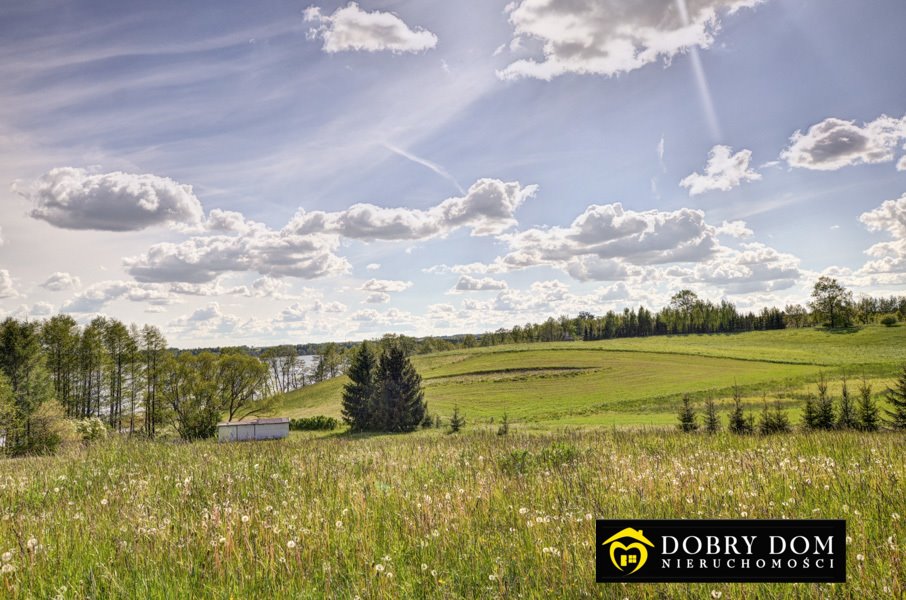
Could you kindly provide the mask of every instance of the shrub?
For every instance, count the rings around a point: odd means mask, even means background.
[[[75,428],[78,435],[82,442],[87,444],[108,438],[108,429],[104,422],[99,417],[92,417],[75,421]]]
[[[458,406],[455,406],[453,413],[450,419],[450,433],[456,433],[460,431],[465,425],[465,418],[460,415],[459,411]]]
[[[887,327],[894,327],[897,323],[897,318],[892,315],[888,315],[881,320],[881,324]]]
[[[314,417],[291,419],[290,424],[290,430],[297,431],[308,431],[323,430],[327,431],[336,429],[339,425],[339,422],[336,418],[319,415]]]

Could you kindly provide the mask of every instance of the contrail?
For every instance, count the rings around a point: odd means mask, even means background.
[[[433,162],[410,153],[402,149],[384,142],[383,146],[390,151],[413,162],[421,165],[429,169],[435,173],[451,182],[462,195],[465,191],[453,176],[441,166]]]
[[[701,97],[703,108],[710,132],[715,142],[718,142],[721,138],[718,120],[711,95],[708,83],[701,60],[698,46],[692,45],[690,48],[690,55],[698,90]],[[686,0],[675,0],[684,25],[689,25],[689,18]]]

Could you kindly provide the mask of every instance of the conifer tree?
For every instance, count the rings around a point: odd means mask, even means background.
[[[730,415],[728,429],[733,433],[742,435],[754,432],[754,419],[752,415],[746,416],[743,410],[741,393],[738,386],[734,385],[734,408]]]
[[[837,427],[840,429],[854,429],[858,427],[859,423],[857,418],[855,406],[849,393],[845,373],[842,382],[842,388],[839,414],[837,420]]]
[[[344,386],[342,401],[342,417],[353,432],[366,430],[369,426],[369,408],[374,399],[377,388],[378,361],[369,343],[365,340],[356,350],[353,355],[347,373],[350,381]]]
[[[833,429],[836,423],[833,401],[828,392],[828,385],[825,376],[821,373],[817,384],[818,390],[818,399],[816,408],[815,427],[819,429],[823,429],[828,430]]]
[[[802,415],[802,428],[809,430],[817,429],[817,409],[814,396],[810,393],[806,397],[805,404]]]
[[[699,426],[697,419],[697,415],[692,407],[691,400],[688,394],[683,396],[683,404],[678,416],[679,422],[678,428],[682,431],[688,433],[698,430]]]
[[[370,405],[371,428],[381,431],[403,432],[415,430],[423,420],[427,408],[421,383],[421,378],[399,344],[394,344],[381,355],[379,369],[378,386],[374,397]]]
[[[858,407],[859,428],[865,431],[878,431],[880,424],[879,410],[876,402],[872,397],[872,388],[863,375],[859,388],[860,397]]]
[[[888,401],[892,408],[886,411],[889,417],[890,424],[895,428],[901,430],[906,430],[906,365],[904,365],[901,373],[893,387],[888,388],[886,395]]]
[[[458,406],[454,406],[454,410],[452,415],[450,419],[450,433],[456,433],[460,431],[465,425],[465,419],[459,412]]]
[[[710,434],[714,434],[719,432],[721,427],[721,421],[716,409],[716,405],[714,401],[713,396],[709,395],[706,401],[705,424],[705,430]]]

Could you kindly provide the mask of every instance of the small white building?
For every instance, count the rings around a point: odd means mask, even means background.
[[[227,422],[218,424],[218,442],[224,442],[266,440],[287,438],[289,431],[289,418],[281,417],[279,418],[260,418],[248,421]]]

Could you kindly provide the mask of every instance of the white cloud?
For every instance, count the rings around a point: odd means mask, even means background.
[[[906,137],[906,117],[898,119],[883,115],[876,120],[858,125],[853,121],[829,118],[810,127],[805,133],[797,131],[791,136],[789,146],[782,151],[780,155],[790,166],[815,170],[835,170],[851,165],[881,163],[893,161],[898,143]]]
[[[73,289],[78,289],[81,285],[80,279],[78,277],[66,272],[55,272],[44,282],[40,286],[44,288],[53,291],[59,291]]]
[[[29,185],[14,185],[15,191],[23,197],[34,203],[31,216],[48,222],[60,228],[117,231],[134,231],[157,225],[168,224],[183,226],[198,225],[203,219],[202,207],[191,186],[180,184],[168,178],[154,175],[117,172],[102,174],[91,174],[84,169],[64,167],[52,169]]]
[[[63,305],[61,311],[69,313],[96,313],[109,302],[120,299],[125,299],[135,302],[141,302],[160,306],[172,304],[177,301],[176,295],[170,290],[169,286],[158,284],[139,283],[132,281],[104,281],[90,286]]]
[[[745,181],[755,181],[761,179],[761,175],[749,167],[752,154],[750,150],[744,149],[734,154],[729,146],[717,145],[710,150],[704,174],[695,172],[689,175],[680,182],[681,186],[689,189],[689,195],[693,196],[710,191],[728,191],[738,186]]]
[[[860,215],[860,221],[872,232],[887,232],[893,239],[891,241],[876,243],[865,252],[874,259],[869,261],[857,272],[863,276],[874,276],[873,282],[883,284],[906,283],[906,193],[899,198],[883,202],[879,207]]]
[[[537,42],[543,55],[541,59],[525,58],[517,60],[497,73],[503,79],[530,77],[546,80],[568,73],[611,76],[632,71],[663,58],[668,61],[676,55],[695,47],[709,48],[719,27],[721,15],[758,4],[760,0],[701,0],[690,3],[686,12],[686,3],[672,0],[655,0],[643,2],[602,2],[598,0],[521,0],[508,4],[507,9],[514,32],[515,51],[522,45],[518,40],[527,39]]]
[[[905,155],[900,158],[900,159],[897,164],[896,167],[898,171],[906,171],[906,155]]]
[[[370,264],[366,265],[366,269],[370,271],[375,271],[380,269],[381,265],[378,263],[368,263]]]
[[[732,237],[741,239],[750,237],[755,234],[747,225],[745,221],[739,220],[733,221],[724,221],[716,230],[719,235],[726,235]]]
[[[383,293],[404,291],[413,285],[411,281],[391,280],[370,279],[362,285],[360,289],[364,291]]]
[[[329,53],[348,51],[390,51],[396,53],[424,51],[435,47],[438,40],[436,35],[420,27],[410,28],[400,17],[388,12],[374,11],[370,12],[360,9],[357,3],[351,2],[346,6],[338,9],[330,15],[324,15],[319,7],[312,6],[304,11],[304,18],[306,22],[314,23],[318,26],[309,30],[309,38],[323,40],[322,50]]]
[[[453,291],[478,291],[501,290],[507,289],[507,283],[501,280],[497,280],[489,277],[481,278],[476,278],[466,275],[462,275],[457,282]]]
[[[10,298],[19,296],[12,278],[8,270],[4,269],[0,269],[0,298]]]
[[[331,212],[300,210],[285,228],[300,235],[316,231],[339,234],[347,238],[369,241],[378,240],[421,240],[445,235],[460,227],[469,227],[473,236],[497,235],[515,225],[514,211],[527,199],[537,192],[537,185],[522,186],[517,182],[504,182],[494,179],[480,179],[473,184],[463,196],[450,198],[427,210],[381,207],[370,204],[356,204],[343,211]]]
[[[784,253],[760,243],[742,244],[742,249],[721,248],[713,259],[696,265],[680,277],[686,282],[710,283],[719,286],[726,294],[739,294],[776,291],[792,287],[802,276],[799,266],[799,259],[791,254]]]
[[[388,303],[391,298],[389,294],[382,292],[375,292],[370,294],[369,294],[363,302],[369,304],[381,304]]]

